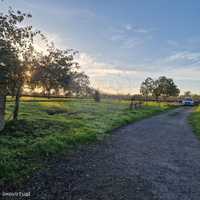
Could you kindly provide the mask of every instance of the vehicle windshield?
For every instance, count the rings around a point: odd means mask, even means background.
[[[190,98],[186,98],[185,101],[194,101]]]

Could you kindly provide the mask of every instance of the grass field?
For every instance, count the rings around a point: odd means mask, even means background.
[[[110,134],[111,130],[131,122],[156,114],[171,108],[169,105],[162,103],[148,103],[143,108],[136,110],[129,110],[129,101],[109,100],[104,100],[100,103],[96,103],[92,100],[83,100],[71,99],[64,101],[56,99],[49,100],[42,98],[41,99],[37,98],[23,98],[20,108],[19,120],[16,122],[9,121],[13,107],[13,103],[10,98],[7,104],[6,117],[8,121],[5,130],[1,133],[0,140],[0,159],[0,186],[11,183],[19,184],[24,179],[29,177],[33,171],[39,168],[43,165],[42,159],[53,155],[57,153],[65,153],[79,144],[85,144],[102,139],[106,135]]]
[[[195,111],[190,117],[190,121],[194,129],[194,131],[199,138],[200,140],[200,106],[198,106]]]

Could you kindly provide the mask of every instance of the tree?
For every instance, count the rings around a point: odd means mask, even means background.
[[[12,95],[15,96],[15,102],[13,114],[13,120],[17,120],[18,116],[20,99],[23,88],[24,85],[27,84],[30,78],[30,72],[35,63],[34,48],[33,44],[34,40],[34,36],[35,38],[39,33],[40,35],[40,31],[33,31],[33,27],[31,26],[18,26],[27,18],[31,18],[32,16],[28,14],[24,13],[22,13],[19,11],[17,12],[17,16],[14,11],[10,9],[10,15],[12,15],[15,19],[16,15],[20,20],[19,20],[17,25],[14,27],[14,31],[17,36],[17,38],[15,41],[15,49],[18,54],[19,61],[20,61],[16,68],[15,73],[15,77],[13,91]]]
[[[16,69],[15,74],[14,86],[13,90],[12,95],[15,96],[15,103],[13,113],[13,120],[17,120],[19,111],[20,98],[25,84],[28,85],[30,81],[32,68],[36,65],[35,64],[37,61],[33,53],[34,51],[34,50],[30,45],[30,48],[28,49],[24,49],[24,53],[22,50],[21,53],[21,59],[19,64]]]
[[[9,9],[8,14],[5,15],[1,13],[0,16],[0,75],[1,73],[0,82],[0,130],[4,129],[5,121],[4,116],[5,114],[6,96],[14,91],[14,86],[15,74],[17,67],[19,64],[19,59],[17,53],[18,53],[16,47],[17,42],[19,39],[18,31],[15,29],[19,30],[19,28],[17,28],[18,23],[20,23],[23,19],[24,15],[23,15],[18,11],[18,15],[14,15],[11,9]]]
[[[72,50],[61,50],[54,47],[54,45],[50,47],[49,47],[47,55],[41,55],[38,64],[32,72],[31,82],[32,86],[32,90],[33,89],[37,87],[42,88],[43,92],[50,98],[50,95],[53,93],[59,94],[61,92],[65,93],[74,92],[80,92],[84,88],[88,87],[89,83],[89,79],[88,78],[85,74],[78,71],[79,67],[78,63],[74,61],[74,55],[78,52],[76,52]]]
[[[192,95],[191,91],[186,91],[185,93],[184,91],[184,96],[187,97],[191,97]]]
[[[148,96],[151,95],[154,89],[154,80],[150,77],[149,77],[145,79],[146,80],[142,82],[140,89],[140,93],[147,99]]]
[[[4,129],[5,122],[4,117],[5,113],[6,97],[8,94],[15,97],[15,103],[13,113],[13,119],[17,121],[19,109],[20,99],[24,85],[40,86],[50,95],[51,92],[59,93],[61,89],[65,92],[74,88],[84,88],[88,87],[89,83],[88,77],[85,74],[78,71],[79,65],[74,60],[75,51],[69,50],[60,50],[53,47],[49,47],[47,55],[42,56],[37,53],[34,48],[34,38],[38,35],[42,36],[41,39],[47,39],[38,31],[33,31],[33,27],[24,25],[25,19],[33,17],[29,14],[23,13],[20,11],[14,11],[10,8],[7,14],[0,13],[0,130]]]
[[[89,78],[85,73],[81,72],[73,72],[72,78],[71,81],[69,88],[69,90],[79,96],[87,96],[90,92],[90,86],[89,88],[90,83]]]
[[[2,68],[2,64],[0,70],[4,77],[3,81],[1,83],[1,88],[4,88],[1,92],[1,98],[6,101],[6,95],[11,94],[9,95],[15,96],[15,102],[13,114],[13,119],[17,119],[18,114],[20,97],[22,90],[24,84],[26,83],[30,68],[33,56],[32,54],[34,49],[33,46],[33,40],[36,35],[41,33],[38,31],[33,31],[33,26],[24,26],[25,19],[32,17],[30,14],[23,13],[20,11],[15,11],[10,8],[7,14],[0,13],[0,40],[1,50],[3,56],[0,57],[0,63],[4,63]],[[0,101],[1,105],[0,104],[1,109],[0,114],[4,119],[5,107],[6,106],[2,106],[7,102]],[[7,56],[7,59],[3,58]]]
[[[180,91],[176,85],[175,84],[173,80],[174,79],[168,78],[164,77],[166,76],[162,76],[158,78],[155,82],[153,93],[153,94],[156,98],[157,99],[161,96],[165,98],[169,97],[170,96],[178,96],[180,92]]]
[[[15,50],[12,46],[10,42],[6,40],[0,39],[0,131],[3,130],[3,129],[5,125],[5,120],[4,118],[5,114],[6,100],[6,96],[13,90],[13,86],[16,67],[19,63]],[[1,38],[1,33],[0,36]]]

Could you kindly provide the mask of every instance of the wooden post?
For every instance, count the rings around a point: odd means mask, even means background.
[[[131,100],[129,108],[130,109],[132,110],[133,108],[133,100],[134,100],[132,96],[131,99]]]

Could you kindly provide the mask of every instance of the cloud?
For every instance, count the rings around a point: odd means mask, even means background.
[[[188,60],[191,61],[195,61],[199,62],[200,60],[200,52],[190,52],[184,51],[186,52],[180,52],[173,55],[168,58],[169,61],[178,61],[176,60],[180,61],[184,61]]]
[[[89,71],[89,73],[93,72],[97,72],[99,76],[107,74],[118,74],[116,75],[123,74],[139,75],[150,74],[170,74],[178,76],[179,73],[181,75],[178,77],[184,76],[185,78],[190,77],[199,78],[200,72],[200,53],[196,52],[196,53],[187,52],[187,53],[180,52],[178,53],[172,54],[170,55],[157,60],[153,60],[143,63],[136,65],[124,65],[126,66],[119,64],[116,60],[115,64],[111,63],[107,63],[98,61],[97,60],[96,58],[85,53],[81,53],[79,56],[78,61],[85,70]],[[184,65],[179,63],[185,62],[183,61],[187,60],[192,61],[190,64],[188,63]],[[195,61],[196,65],[193,65]]]
[[[91,56],[86,53],[80,53],[79,57],[77,59],[80,65],[82,70],[90,77],[90,81],[92,86],[101,90],[105,92],[114,93],[134,93],[138,92],[138,89],[140,81],[139,82],[138,80],[137,85],[135,81],[139,77],[144,77],[143,72],[132,69],[128,70],[124,68],[114,64],[97,61],[95,57]]]
[[[198,35],[197,37],[193,37],[180,39],[174,40],[167,40],[166,42],[168,46],[169,47],[170,47],[176,50],[181,51],[186,51],[193,52],[198,51],[200,50],[199,46],[200,48],[200,38]]]
[[[199,83],[200,71],[200,52],[186,51],[176,51],[162,58],[145,61],[146,62],[142,61],[139,65],[130,64],[124,65],[118,64],[123,62],[122,60],[113,62],[107,62],[98,59],[94,56],[87,53],[81,52],[77,60],[80,64],[82,70],[90,77],[90,81],[92,86],[106,92],[115,93],[139,93],[140,84],[145,78],[149,76],[153,78],[157,78],[160,76],[164,75],[172,78],[184,88],[187,87],[181,83],[184,82]],[[146,41],[141,38],[133,37],[128,37],[124,34],[120,34],[112,38],[112,42],[119,42],[121,48],[133,48],[137,46],[142,45]],[[62,37],[56,33],[57,34],[48,33],[48,37],[52,39],[56,44],[59,48],[66,47],[66,41],[63,41]],[[195,92],[198,92],[197,89],[194,89]],[[189,89],[190,85],[186,88]]]
[[[145,42],[151,40],[152,38],[151,32],[156,29],[146,29],[136,26],[134,26],[130,24],[126,24],[126,25],[116,28],[116,27],[111,30],[112,32],[112,34],[110,38],[111,41],[117,43],[121,48],[125,48],[129,49],[141,46],[145,44]]]
[[[165,74],[168,74],[172,76],[177,78],[175,79],[183,80],[200,81],[199,76],[200,78],[200,70],[195,68],[183,68],[181,69],[173,69],[170,71]]]
[[[186,86],[181,82],[187,81],[192,83],[195,82],[200,82],[199,78],[200,76],[200,68],[192,67],[176,66],[176,61],[174,64],[173,61],[177,59],[182,59],[186,57],[189,59],[197,58],[193,55],[187,54],[187,56],[179,56],[182,54],[177,54],[171,55],[160,60],[159,61],[159,65],[156,60],[151,63],[147,63],[142,65],[134,66],[125,66],[114,64],[97,61],[96,58],[86,53],[81,53],[77,60],[80,64],[82,69],[90,78],[92,86],[106,92],[115,93],[125,93],[123,94],[132,93],[139,93],[140,83],[147,77],[157,78],[163,75],[170,77],[182,84],[181,86]],[[165,61],[170,59],[170,64]],[[186,88],[190,88],[189,84]]]
[[[128,25],[125,25],[125,28],[127,31],[132,30],[132,26],[130,24],[126,24]]]
[[[110,40],[113,42],[114,42],[118,43],[119,47],[123,48],[127,48],[128,49],[140,46],[142,46],[147,39],[148,39],[150,38],[139,37],[133,36],[127,35],[123,33],[119,34],[115,34],[111,36]]]
[[[128,32],[132,31],[134,33],[135,32],[136,33],[140,33],[145,34],[146,33],[150,33],[156,30],[157,29],[150,28],[152,29],[146,29],[142,27],[136,26],[134,26],[130,24],[126,24],[125,27],[124,25],[125,31],[130,31]]]
[[[137,71],[133,69],[134,70],[125,70],[125,69],[113,64],[109,63],[99,62],[93,57],[85,53],[80,53],[77,59],[81,67],[81,69],[85,71],[92,76],[99,77],[107,75],[115,75],[132,74],[132,75],[135,74],[139,73]]]
[[[140,38],[126,38],[128,39],[124,40],[122,47],[123,48],[129,48],[127,49],[133,48],[138,46],[142,46],[140,45],[144,44],[144,40]]]
[[[179,68],[187,66],[195,66],[200,67],[200,52],[192,52],[186,51],[182,51],[180,52],[176,52],[171,55],[166,57],[162,59],[157,63],[160,63],[166,65],[170,65],[170,64]]]

